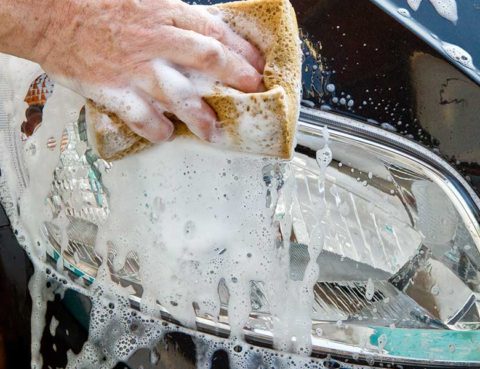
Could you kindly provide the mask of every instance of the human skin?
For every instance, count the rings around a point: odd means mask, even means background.
[[[120,116],[133,131],[153,142],[168,140],[173,132],[173,125],[163,112],[171,112],[187,123],[192,131],[201,138],[207,140],[214,134],[217,121],[215,113],[203,100],[189,78],[187,71],[199,71],[227,85],[244,92],[255,92],[261,88],[264,59],[256,48],[236,34],[217,16],[204,7],[188,5],[179,0],[41,0],[0,0],[0,51],[33,61],[41,65],[53,80],[103,105]]]

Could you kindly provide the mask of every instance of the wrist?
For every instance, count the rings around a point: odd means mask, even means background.
[[[52,15],[51,9],[55,7],[58,1],[52,0],[48,0],[42,1],[41,6],[36,0],[0,0],[0,23],[2,26],[0,29],[0,52],[11,54],[20,57],[32,60],[35,55],[37,44],[46,31],[50,22]]]
[[[117,4],[123,2],[118,0],[53,0],[52,11],[47,23],[44,27],[44,31],[41,38],[39,38],[30,58],[44,67],[52,66],[60,66],[64,69],[70,69],[69,65],[73,60],[89,42],[93,42],[98,36],[96,23],[101,21],[101,17],[103,13],[112,13],[109,8],[117,6]]]
[[[41,65],[43,65],[49,58],[52,53],[52,51],[68,43],[72,36],[71,27],[73,22],[75,22],[75,9],[78,5],[76,0],[69,0],[65,1],[59,0],[50,0],[49,16],[45,18],[43,23],[41,26],[41,31],[37,36],[27,58]]]

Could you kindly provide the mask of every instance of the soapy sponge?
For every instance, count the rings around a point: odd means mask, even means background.
[[[288,0],[248,0],[216,5],[221,11],[224,21],[236,32],[259,48],[265,57],[264,84],[267,92],[255,93],[242,93],[226,86],[217,86],[211,94],[202,98],[216,111],[220,125],[220,135],[215,141],[214,145],[227,149],[288,159],[292,157],[294,136],[298,117],[301,83],[301,54],[296,17],[293,8]],[[87,104],[87,122],[91,144],[102,158],[109,161],[116,160],[144,149],[152,144],[129,129],[116,114],[107,111],[90,100]],[[185,124],[171,114],[167,116],[175,123],[175,136],[190,136],[195,139]]]

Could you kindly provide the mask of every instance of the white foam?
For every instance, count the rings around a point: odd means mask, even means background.
[[[271,244],[274,236],[268,231],[270,219],[267,209],[262,210],[255,204],[264,204],[264,190],[262,186],[261,169],[265,163],[260,159],[239,154],[226,154],[202,144],[186,139],[178,139],[174,142],[160,145],[116,163],[109,172],[104,174],[104,183],[110,192],[111,216],[98,234],[97,250],[105,256],[108,244],[123,255],[130,250],[136,251],[140,259],[142,283],[146,295],[161,302],[177,319],[190,326],[194,325],[193,301],[198,303],[201,310],[214,316],[218,315],[217,286],[220,278],[225,278],[229,288],[235,290],[236,286],[230,281],[235,277],[239,280],[254,276],[260,269],[257,263],[246,265],[237,273],[233,272],[236,263],[247,263],[246,253],[251,252],[259,256],[259,260],[266,259],[261,250]],[[228,249],[223,255],[219,254],[224,248]],[[182,279],[177,275],[182,270]],[[241,301],[244,307],[248,301]],[[231,209],[242,209],[235,212]]]
[[[335,92],[336,88],[336,86],[335,85],[330,83],[331,84],[327,84],[326,89],[327,91],[331,93]]]
[[[96,249],[105,261],[109,250],[115,250],[114,267],[121,268],[129,252],[137,252],[143,289],[142,311],[153,317],[159,317],[158,301],[176,319],[188,327],[195,328],[196,315],[216,320],[220,309],[219,283],[228,289],[228,320],[232,331],[231,338],[242,345],[243,329],[252,310],[250,295],[251,281],[262,282],[270,306],[265,307],[273,316],[274,343],[276,348],[306,355],[310,353],[311,337],[312,289],[318,273],[317,257],[323,246],[321,223],[309,246],[311,261],[302,281],[289,280],[289,242],[292,225],[291,208],[295,188],[289,165],[280,161],[241,153],[226,152],[186,138],[181,138],[156,146],[117,162],[102,171],[102,180],[109,194],[110,216],[99,228]],[[63,129],[74,125],[85,99],[57,84],[45,107],[42,125],[28,141],[29,146],[34,145],[35,150],[26,150],[20,159],[30,179],[24,191],[18,194],[12,189],[10,197],[21,209],[19,217],[12,213],[12,223],[19,231],[18,238],[35,261],[35,272],[29,285],[34,305],[32,312],[32,367],[41,368],[40,342],[45,326],[46,303],[54,294],[46,288],[45,261],[47,240],[41,231],[45,221],[52,221],[58,225],[63,235],[62,247],[66,246],[66,219],[64,211],[54,215],[46,202],[60,157],[59,144],[51,151],[45,143],[52,137],[60,143]],[[106,263],[101,266],[95,282],[87,291],[70,282],[67,287],[79,289],[92,299],[93,306],[88,340],[79,355],[69,354],[68,369],[85,366],[107,368],[128,357],[139,347],[149,347],[166,333],[157,322],[148,327],[152,332],[132,341],[132,333],[127,323],[133,320],[127,301],[130,290],[123,289],[112,281]],[[245,112],[240,120],[245,128],[245,145],[264,139],[262,130],[251,130],[253,117]],[[240,355],[225,343],[235,368],[246,368],[250,350],[243,346],[245,354]],[[2,158],[2,170],[10,181],[9,188],[18,188],[16,169],[5,164],[10,158]],[[124,104],[126,96],[123,91],[104,91],[106,102],[113,105]],[[15,92],[12,106],[22,99],[29,85],[20,79],[10,87]],[[26,106],[23,102],[11,110],[10,121],[20,123]],[[322,174],[332,157],[327,145],[318,156]],[[220,340],[203,340],[208,348],[207,361]],[[140,118],[144,110],[136,110],[136,101],[132,99],[130,113]],[[283,361],[272,354],[266,361],[275,367]],[[53,321],[49,329],[55,334],[57,322]],[[108,353],[106,360],[101,362],[104,352]],[[264,123],[269,124],[272,118],[266,117]],[[316,209],[322,211],[320,202]],[[19,161],[12,157],[11,162]]]
[[[441,46],[450,57],[457,62],[466,67],[470,69],[474,70],[476,69],[471,55],[465,50],[457,45],[452,44],[442,41],[441,42]]]
[[[407,0],[408,4],[414,11],[418,10],[418,9],[421,4],[422,0]]]
[[[239,109],[238,126],[238,135],[232,137],[224,133],[219,133],[211,139],[218,148],[234,148],[239,151],[246,152],[283,152],[283,132],[279,125],[281,123],[276,111],[273,111],[269,106],[270,102],[257,97],[257,103],[253,109],[246,109],[247,106],[251,105],[251,97],[247,95],[235,92],[231,90],[238,104]],[[272,94],[278,93],[280,96],[283,91],[281,87],[277,87],[271,90]],[[242,101],[244,108],[242,111]]]
[[[410,13],[407,9],[403,8],[398,8],[398,10],[397,10],[399,14],[405,17],[409,17],[411,16]],[[364,105],[366,105],[366,103],[364,100]]]
[[[430,0],[430,1],[439,15],[452,22],[455,23],[458,21],[458,13],[456,0]]]
[[[31,278],[28,285],[32,301],[31,326],[31,369],[41,369],[43,366],[43,359],[40,350],[40,345],[45,325],[45,318],[47,302],[48,300],[52,300],[51,296],[46,288],[47,279],[42,270],[35,269],[34,273]]]
[[[458,13],[456,0],[429,0],[435,9],[438,14],[453,23],[456,23],[458,20]],[[414,11],[418,10],[421,4],[422,0],[407,0],[408,4]]]
[[[52,316],[49,328],[50,334],[54,337],[56,335],[56,331],[58,327],[59,323],[59,321],[53,316]]]

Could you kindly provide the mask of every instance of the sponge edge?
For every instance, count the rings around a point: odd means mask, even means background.
[[[213,137],[212,144],[220,148],[288,159],[292,156],[295,131],[299,113],[301,80],[301,54],[297,22],[293,8],[288,0],[248,0],[216,5],[221,11],[224,20],[235,31],[258,47],[264,54],[266,61],[264,73],[264,82],[267,92],[246,94],[224,86],[216,86],[212,93],[203,98],[216,111],[220,124],[217,136]],[[90,100],[87,104],[87,121],[90,141],[93,147],[103,159],[113,161],[142,150],[151,145],[149,141],[137,135],[115,114],[107,111]],[[184,123],[172,115],[167,116],[175,123],[175,136],[188,136],[195,138]]]

